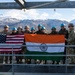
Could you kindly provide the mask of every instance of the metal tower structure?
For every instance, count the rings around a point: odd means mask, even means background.
[[[10,2],[0,3],[0,9],[39,9],[43,8],[41,9],[46,8],[75,8],[75,1],[71,1],[63,0],[52,1],[38,2],[27,2],[24,0],[15,0],[15,2]]]

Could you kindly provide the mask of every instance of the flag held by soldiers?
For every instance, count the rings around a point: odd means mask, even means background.
[[[65,45],[65,40],[64,35],[44,35],[30,34],[26,34],[24,35],[25,41],[26,46],[27,44],[26,49],[27,47],[26,54],[30,54],[41,55],[59,55],[64,54],[64,46],[62,47],[63,46],[58,47],[60,46],[58,45]],[[58,60],[58,61],[62,59],[63,59],[63,57],[57,56],[31,56],[26,58],[34,59],[47,60]],[[54,46],[55,44],[55,48]]]

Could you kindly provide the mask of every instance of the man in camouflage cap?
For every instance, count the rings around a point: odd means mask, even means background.
[[[10,35],[8,34],[10,34],[9,31],[9,27],[10,26],[6,25],[5,24],[4,29],[1,33],[2,34]]]
[[[30,34],[31,32],[30,33],[30,28],[27,24],[27,26],[25,26],[25,30],[24,33],[26,34]]]
[[[75,45],[75,36],[74,29],[74,25],[71,23],[68,24],[69,32],[68,39],[66,39],[66,40],[69,46],[70,45]],[[71,55],[75,54],[75,47],[67,47],[67,54],[73,54]],[[70,58],[72,64],[75,63],[75,56],[70,56],[67,58]]]
[[[10,34],[9,30],[9,26],[7,24],[6,26],[5,24],[4,29],[1,33],[0,31],[0,34],[4,34],[9,35]],[[4,59],[5,63],[8,63],[8,56],[5,56],[5,60],[4,57],[1,56],[0,59],[3,63],[3,61]]]

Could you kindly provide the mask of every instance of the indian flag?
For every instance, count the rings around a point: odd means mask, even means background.
[[[38,55],[36,54],[43,55],[60,55],[64,54],[64,47],[60,46],[61,45],[65,45],[65,40],[64,35],[46,35],[32,34],[25,34],[24,38],[25,36],[25,43],[27,46],[26,45],[27,50],[26,48],[26,54],[31,54],[29,55],[33,54]],[[47,60],[58,60],[58,61],[62,59],[64,57],[56,56],[29,56],[26,58],[34,59]],[[55,48],[54,46],[55,44]],[[57,44],[57,48],[56,46]]]

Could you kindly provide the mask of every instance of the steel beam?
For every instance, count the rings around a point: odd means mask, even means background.
[[[22,9],[22,7],[18,4],[14,2],[9,2],[11,3],[0,3],[0,9]]]
[[[25,0],[15,0],[22,8],[25,7]]]
[[[38,9],[43,8],[75,8],[75,1],[67,1],[65,2],[61,1],[63,2],[57,1],[52,1],[54,2],[50,1],[49,2],[45,1],[47,2],[26,2],[25,5],[26,9],[33,9],[40,8]]]
[[[22,8],[29,9],[35,9],[48,8],[75,8],[75,1],[71,1],[61,2],[54,2],[48,1],[50,2],[25,2],[25,6],[23,7],[22,7],[18,4],[14,2],[6,3],[0,3],[0,9],[24,9]]]

